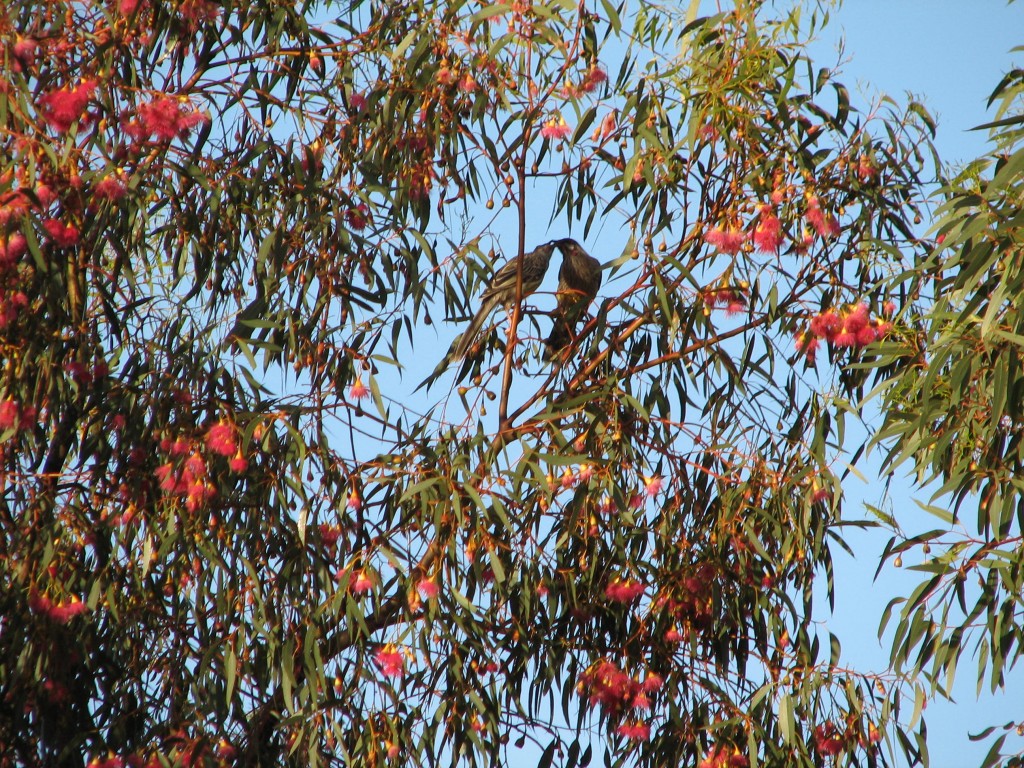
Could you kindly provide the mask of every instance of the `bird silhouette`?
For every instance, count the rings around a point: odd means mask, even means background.
[[[454,359],[464,359],[471,349],[486,321],[495,307],[501,304],[510,310],[516,300],[521,300],[538,289],[546,273],[555,246],[558,241],[550,241],[539,246],[533,250],[510,260],[497,271],[481,296],[480,306],[460,338],[453,354]],[[521,289],[517,294],[517,285],[519,281],[520,263],[522,276]]]
[[[577,324],[595,298],[600,287],[602,279],[600,262],[585,251],[579,243],[569,237],[555,242],[562,255],[557,292],[557,304],[551,333],[545,341],[545,358],[551,360],[568,345],[574,336]]]

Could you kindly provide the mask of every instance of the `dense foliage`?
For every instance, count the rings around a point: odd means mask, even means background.
[[[897,562],[906,555],[924,578],[909,597],[893,599],[886,617],[894,632],[893,668],[924,674],[933,693],[948,695],[956,672],[967,658],[975,659],[978,690],[1002,688],[1024,648],[1024,370],[1022,366],[1024,319],[1019,307],[1024,278],[1020,256],[1024,242],[1024,71],[1013,70],[998,84],[988,103],[997,106],[996,121],[979,128],[990,130],[992,152],[955,173],[937,194],[941,204],[935,212],[935,244],[900,281],[907,293],[920,299],[924,312],[914,320],[915,332],[888,346],[877,362],[883,366],[895,358],[914,361],[886,380],[881,392],[885,421],[878,438],[887,448],[887,466],[897,477],[909,472],[930,496],[922,494],[921,506],[933,516],[936,527],[922,531],[908,529],[897,516],[887,521],[896,529],[885,555]],[[984,764],[1018,764],[1024,753],[1019,741],[1003,750],[1008,736],[1024,734],[1024,717],[987,729],[978,739],[999,730]]]
[[[917,240],[923,182],[934,174],[928,114],[885,100],[861,114],[830,70],[813,66],[799,43],[822,19],[747,0],[711,18],[643,2],[482,3],[475,0],[214,3],[209,0],[13,2],[0,17],[4,61],[0,166],[0,457],[0,765],[488,765],[528,754],[546,764],[583,765],[602,752],[610,765],[884,765],[921,759],[920,697],[899,673],[840,669],[838,640],[818,633],[813,606],[832,597],[831,547],[843,545],[842,468],[860,452],[844,438],[872,376],[893,382],[886,434],[959,493],[985,486],[983,557],[952,547],[935,582],[951,591],[963,557],[991,579],[979,609],[1015,628],[989,655],[996,676],[1017,652],[1019,572],[984,560],[999,547],[1017,548],[1013,363],[1017,341],[1012,261],[986,240],[987,263],[962,273],[942,255],[982,253],[975,215],[984,198],[995,212],[1018,187],[1020,162],[1007,158],[992,183],[952,192],[942,249]],[[465,365],[446,366],[437,326],[467,317],[496,262],[570,233],[607,264],[601,292],[577,338],[551,363],[540,354],[555,297],[538,293],[483,339]],[[963,633],[951,621],[928,629],[929,654],[948,667]],[[933,305],[954,323],[982,311],[973,339],[919,319]],[[985,386],[1003,394],[983,417],[957,394]],[[956,287],[945,303],[923,287],[946,269]],[[922,347],[947,340],[947,358],[923,368]],[[904,663],[925,636],[915,629],[899,634]],[[948,594],[930,588],[910,604],[928,610]],[[968,298],[980,278],[1002,291],[982,300]],[[989,450],[976,444],[983,429],[1003,431]],[[429,390],[414,385],[440,361]]]

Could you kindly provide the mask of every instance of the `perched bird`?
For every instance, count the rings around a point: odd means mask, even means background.
[[[601,284],[601,263],[591,256],[574,239],[566,238],[555,242],[562,255],[557,292],[557,307],[554,317],[552,330],[545,342],[545,357],[550,360],[569,344],[574,335],[576,326],[597,294]]]
[[[529,252],[508,261],[494,276],[481,296],[480,307],[474,315],[458,342],[453,355],[454,359],[464,359],[472,347],[485,322],[495,307],[500,304],[510,310],[517,298],[521,300],[538,289],[546,273],[555,246],[558,241],[550,241]],[[518,276],[521,262],[521,291],[517,294]]]

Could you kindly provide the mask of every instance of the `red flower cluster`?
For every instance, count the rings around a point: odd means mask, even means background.
[[[224,456],[232,456],[237,450],[237,445],[234,426],[231,424],[223,421],[217,423],[210,427],[205,436],[205,441],[209,449],[215,453]]]
[[[68,225],[57,219],[50,219],[45,220],[42,225],[51,241],[57,246],[63,248],[72,247],[78,243],[80,235],[78,228],[72,225]]]
[[[699,764],[697,768],[749,768],[750,763],[748,758],[740,753],[735,747],[728,747],[724,745],[717,745],[711,750]]]
[[[85,80],[73,88],[67,87],[44,94],[39,99],[39,107],[46,122],[58,132],[65,133],[77,122],[84,117],[87,104],[91,98],[97,86],[97,82],[93,80]]]
[[[51,620],[61,624],[66,624],[74,617],[86,611],[87,607],[80,599],[73,595],[68,602],[55,603],[46,595],[41,595],[33,589],[29,596],[29,607],[35,613],[45,616]]]
[[[401,677],[404,673],[405,658],[403,654],[389,645],[378,650],[374,655],[374,660],[378,665],[385,676],[394,677]]]
[[[127,187],[121,175],[117,173],[113,173],[106,176],[97,183],[93,189],[93,195],[96,199],[116,201],[122,198],[127,192]]]
[[[182,0],[178,7],[178,14],[186,23],[191,31],[195,32],[202,24],[214,21],[220,16],[221,8],[218,4],[209,0]]]
[[[631,579],[623,579],[615,578],[606,586],[605,593],[606,597],[616,602],[627,603],[631,603],[642,595],[646,589],[643,584]]]
[[[583,673],[577,686],[577,691],[581,696],[586,695],[590,706],[600,705],[613,715],[619,714],[629,709],[644,711],[651,707],[647,695],[659,689],[663,683],[662,679],[655,675],[650,675],[641,683],[610,661],[602,660]]]
[[[552,118],[546,121],[542,127],[540,133],[543,138],[553,141],[564,139],[568,137],[572,131],[562,116],[556,118]]]
[[[28,306],[28,299],[24,292],[18,290],[6,291],[5,287],[0,287],[0,330],[4,329],[13,322],[24,308]]]
[[[19,233],[8,235],[6,242],[0,242],[0,272],[5,272],[13,268],[22,255],[26,254],[27,248],[27,243],[25,237]]]
[[[564,95],[571,98],[575,98],[585,93],[591,93],[608,80],[607,74],[602,68],[595,64],[590,67],[579,84],[568,83],[564,86],[563,91]]]
[[[174,457],[188,456],[183,462],[171,460],[158,467],[155,471],[161,489],[168,493],[186,497],[186,508],[191,512],[199,508],[209,499],[215,495],[215,490],[207,477],[207,464],[190,441],[184,440],[171,441],[165,438],[160,447]]]
[[[814,745],[818,752],[825,756],[833,757],[858,744],[861,748],[868,748],[880,742],[881,734],[873,723],[868,725],[867,733],[865,734],[858,719],[849,718],[845,728],[841,730],[835,723],[828,721],[822,725],[816,727],[814,731]]]
[[[824,213],[821,208],[819,199],[815,196],[811,196],[808,200],[808,207],[805,215],[807,220],[819,235],[824,238],[829,238],[838,236],[841,231],[838,221],[834,215]]]
[[[352,229],[360,231],[365,229],[369,221],[370,214],[368,206],[364,203],[359,204],[348,210],[345,215],[346,220]]]
[[[778,252],[783,240],[781,223],[770,207],[765,206],[761,210],[760,218],[753,232],[752,239],[757,249],[762,252],[769,253]]]
[[[820,313],[811,318],[808,331],[798,335],[796,344],[798,349],[813,361],[820,338],[841,348],[857,348],[865,346],[885,336],[891,329],[891,323],[876,318],[871,320],[867,304],[859,303],[841,315],[829,310]]]
[[[624,723],[615,728],[617,733],[631,740],[638,741],[645,741],[649,739],[650,735],[650,726],[640,721]]]
[[[737,254],[742,247],[747,238],[743,230],[736,228],[723,229],[722,227],[716,227],[707,232],[704,237],[705,242],[713,246],[723,253],[730,255]]]
[[[192,108],[188,101],[166,95],[162,95],[149,102],[139,105],[136,110],[136,117],[123,123],[123,130],[137,142],[143,142],[153,137],[158,141],[170,141],[177,137],[186,135],[194,126],[209,120],[208,116]]]
[[[23,430],[31,426],[36,416],[36,409],[31,406],[24,407],[11,398],[0,402],[0,431],[5,431],[11,429]]]

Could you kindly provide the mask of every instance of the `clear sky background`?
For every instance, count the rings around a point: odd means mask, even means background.
[[[844,65],[837,79],[851,87],[851,96],[863,108],[881,91],[901,101],[909,95],[925,104],[938,121],[937,147],[944,162],[956,164],[968,161],[987,151],[987,132],[969,130],[993,118],[993,112],[986,109],[986,99],[1008,69],[1024,66],[1024,54],[1009,51],[1024,43],[1024,3],[1009,4],[1003,0],[847,0],[809,51],[816,62],[826,66],[835,60],[840,39],[844,41]],[[884,606],[895,596],[906,595],[919,582],[921,575],[886,567],[875,582],[874,573],[888,533],[850,534],[848,540],[858,556],[854,560],[837,550],[837,614],[824,616],[827,627],[843,641],[844,656],[854,667],[884,669],[888,658],[888,644],[879,642],[876,632]],[[992,741],[971,742],[967,735],[992,725],[1024,720],[1024,669],[1011,676],[1006,693],[976,697],[976,661],[968,656],[962,661],[955,688],[956,703],[934,701],[926,711],[932,767],[945,768],[980,765]],[[885,507],[911,532],[937,527],[936,521],[918,510],[909,493],[891,497]],[[849,514],[855,515],[858,500],[877,505],[882,501],[882,485],[869,475],[866,484],[849,477],[844,484]],[[1024,747],[1024,739],[1008,740],[1003,749]],[[913,565],[915,556],[907,556],[903,565]]]

